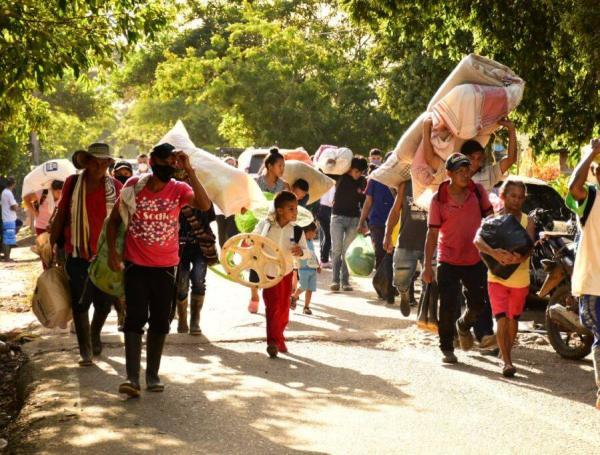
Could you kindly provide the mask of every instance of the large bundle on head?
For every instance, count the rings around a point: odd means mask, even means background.
[[[312,166],[300,161],[291,160],[286,162],[283,178],[291,187],[299,178],[305,180],[309,186],[309,198],[307,203],[310,204],[320,199],[329,189],[335,185],[335,181],[316,169]]]
[[[435,153],[443,160],[459,149],[466,139],[475,139],[485,146],[489,140],[491,134],[498,128],[497,121],[517,107],[521,100],[525,82],[506,66],[481,56],[470,54],[461,61],[438,90],[430,102],[427,109],[409,128],[401,138],[395,150],[398,160],[385,164],[373,173],[372,177],[389,186],[396,186],[408,179],[407,174],[409,169],[413,182],[413,190],[415,197],[423,205],[428,205],[431,196],[445,177],[443,166],[439,169],[431,169],[424,160],[422,145],[422,123],[427,116],[431,116],[433,121],[431,140]],[[429,190],[427,194],[423,196],[424,190]]]
[[[23,181],[22,194],[24,196],[28,195],[40,190],[50,189],[52,181],[56,180],[65,181],[68,176],[76,173],[76,169],[70,160],[66,159],[54,159],[46,162],[38,166],[25,176]]]
[[[331,175],[342,175],[350,170],[351,162],[353,157],[353,153],[350,149],[343,147],[338,147],[330,145],[321,145],[314,156],[314,162],[317,167],[326,174]]]
[[[210,199],[218,206],[226,217],[240,212],[243,208],[250,209],[263,206],[266,202],[263,194],[256,182],[245,172],[228,165],[218,158],[206,151],[196,147],[191,140],[182,122],[178,120],[176,124],[157,144],[168,143],[189,155],[191,165],[205,189]]]

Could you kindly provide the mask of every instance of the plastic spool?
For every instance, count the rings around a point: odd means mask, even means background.
[[[282,280],[285,270],[285,259],[280,247],[270,239],[256,234],[239,234],[229,239],[223,246],[220,259],[221,264],[227,275],[228,279],[247,287],[256,287],[264,289],[274,287]],[[255,282],[250,281],[250,273],[251,269],[257,274],[259,281]]]

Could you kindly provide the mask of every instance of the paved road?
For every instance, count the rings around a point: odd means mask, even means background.
[[[124,371],[123,348],[112,317],[106,329],[108,346],[93,368],[79,368],[73,335],[46,331],[40,340],[27,345],[36,388],[22,414],[15,437],[21,441],[15,453],[81,454],[194,453],[260,454],[265,453],[523,453],[596,452],[600,442],[600,414],[593,408],[594,388],[591,361],[566,362],[525,335],[516,351],[517,378],[508,381],[499,375],[499,361],[475,352],[459,354],[461,365],[441,366],[435,336],[416,330],[413,320],[401,317],[399,310],[374,300],[367,280],[354,280],[359,289],[354,294],[333,294],[325,291],[328,275],[323,273],[312,316],[293,314],[288,332],[290,354],[271,361],[265,354],[263,308],[258,315],[250,315],[246,310],[248,291],[210,274],[202,325],[205,336],[198,338],[176,334],[169,336],[160,372],[168,387],[163,394],[143,393],[140,400],[124,400],[116,391]]]

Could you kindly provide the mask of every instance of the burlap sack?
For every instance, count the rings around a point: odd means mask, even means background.
[[[331,187],[335,185],[335,181],[305,162],[291,160],[286,162],[283,178],[291,187],[297,179],[302,179],[306,180],[309,186],[309,195],[308,204],[315,202],[321,198]]]
[[[51,328],[59,327],[64,329],[72,318],[70,289],[66,273],[62,267],[55,266],[44,271],[38,278],[32,300],[32,310],[39,321],[44,327]]]

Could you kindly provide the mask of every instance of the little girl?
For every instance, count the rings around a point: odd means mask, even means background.
[[[503,265],[514,264],[520,265],[508,279],[502,279],[488,271],[488,288],[492,310],[497,322],[497,338],[504,365],[502,373],[505,377],[511,377],[515,375],[516,369],[512,363],[511,354],[518,330],[518,320],[524,308],[530,285],[529,262],[529,257],[509,252],[505,250],[491,248],[481,237],[479,232],[475,240],[475,244],[480,252],[491,256]],[[526,195],[526,185],[521,181],[507,179],[500,189],[500,197],[505,206],[501,214],[512,214],[521,224],[533,240],[535,233],[534,221],[521,211]]]
[[[278,148],[272,147],[266,156],[262,165],[260,174],[255,180],[262,191],[275,194],[290,189],[288,183],[284,181],[282,177],[285,169],[285,159],[279,152]],[[251,290],[251,297],[248,308],[249,313],[257,313],[259,306],[259,299],[258,288],[254,287]],[[254,281],[258,281],[258,277],[252,272],[250,279]]]
[[[309,257],[310,253],[307,248],[306,240],[304,234],[300,228],[292,224],[297,219],[298,205],[297,197],[291,192],[282,190],[274,199],[275,216],[259,222],[254,233],[267,237],[275,242],[282,250],[285,258],[284,277],[276,286],[263,290],[263,298],[265,303],[267,328],[267,352],[270,357],[276,357],[278,352],[287,353],[284,335],[284,331],[289,321],[290,301],[292,293],[292,274],[294,257],[300,259]],[[264,271],[269,275],[269,269]]]

